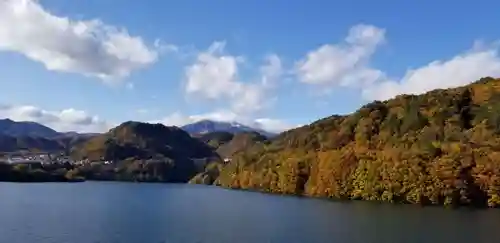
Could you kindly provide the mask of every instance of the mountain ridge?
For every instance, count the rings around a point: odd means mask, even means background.
[[[263,145],[268,143],[269,139],[265,136],[257,132],[250,131],[246,132],[242,132],[234,133],[226,132],[215,132],[204,134],[197,138],[216,149],[216,151],[222,158],[229,159],[235,154],[257,144]]]
[[[0,134],[16,137],[19,136],[28,136],[39,137],[52,138],[60,135],[60,133],[51,128],[35,122],[27,121],[15,121],[8,119],[0,119]]]
[[[486,77],[468,85],[454,88],[433,90],[419,95],[400,95],[388,100],[370,102],[349,115],[333,115],[304,126],[281,133],[265,146],[254,146],[236,154],[229,163],[222,166],[213,166],[210,170],[199,174],[190,182],[209,184],[230,188],[285,194],[344,199],[380,201],[402,203],[461,206],[500,207],[500,164],[495,162],[500,158],[500,79]]]
[[[77,160],[87,159],[91,161],[113,161],[118,164],[108,168],[93,170],[91,166],[81,175],[87,178],[112,180],[178,182],[186,182],[197,173],[204,169],[206,161],[211,160],[220,161],[219,157],[211,147],[199,140],[190,136],[187,132],[177,127],[131,121],[127,121],[100,135],[94,137],[72,148],[71,157]]]
[[[7,118],[5,119],[0,119],[0,152],[11,152],[19,150],[31,150],[53,152],[66,152],[74,145],[84,141],[99,134],[95,133],[60,132],[59,132],[51,128],[36,122],[28,121],[14,121]]]
[[[228,132],[232,133],[247,132],[257,132],[267,137],[272,137],[276,135],[275,133],[269,132],[259,128],[252,127],[236,122],[215,121],[213,120],[204,119],[199,121],[181,126],[181,130],[182,129],[195,136],[208,133],[215,132]]]

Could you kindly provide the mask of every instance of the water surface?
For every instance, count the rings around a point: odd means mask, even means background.
[[[0,183],[0,242],[18,243],[93,243],[97,242],[108,243],[213,243],[302,242],[306,243],[327,242],[372,242],[376,243],[399,242],[446,242],[461,243],[500,242],[500,210],[452,210],[435,207],[422,208],[409,205],[378,204],[361,202],[334,202],[323,200],[280,196],[224,189],[206,186],[175,184],[145,184],[102,182],[86,182],[82,183],[48,183],[32,184]]]

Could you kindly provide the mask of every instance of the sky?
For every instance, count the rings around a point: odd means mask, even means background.
[[[0,0],[0,96],[0,117],[20,121],[36,121],[59,131],[102,132],[123,122],[131,120],[179,126],[203,119],[234,121],[275,132],[279,132],[335,114],[347,114],[374,100],[385,100],[400,94],[419,94],[433,89],[461,86],[486,76],[500,77],[500,19],[496,10],[500,8],[500,2],[492,0],[462,1],[384,1],[274,0],[270,1],[198,0],[145,1],[129,0]]]

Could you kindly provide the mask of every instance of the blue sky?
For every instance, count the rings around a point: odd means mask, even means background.
[[[0,97],[0,116],[20,120],[36,121],[60,130],[101,131],[127,120],[161,122],[167,125],[180,125],[205,118],[236,121],[274,131],[278,131],[334,114],[345,114],[374,99],[386,99],[402,93],[420,93],[436,88],[443,88],[466,84],[483,76],[500,76],[499,42],[500,38],[499,19],[495,10],[500,8],[499,1],[319,1],[242,1],[220,0],[149,1],[123,0],[0,0],[0,82],[4,91]]]

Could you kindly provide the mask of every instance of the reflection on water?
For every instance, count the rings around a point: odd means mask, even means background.
[[[407,205],[378,204],[361,202],[333,202],[324,200],[290,197],[221,189],[214,187],[190,185],[144,184],[104,182],[58,183],[24,184],[0,183],[0,242],[19,243],[39,242],[43,243],[66,242],[82,243],[93,242],[113,243],[162,242],[184,243],[267,242],[304,242],[308,243],[321,242],[448,242],[459,243],[500,242],[500,210],[473,210],[467,209],[455,210],[432,207],[423,208]]]

